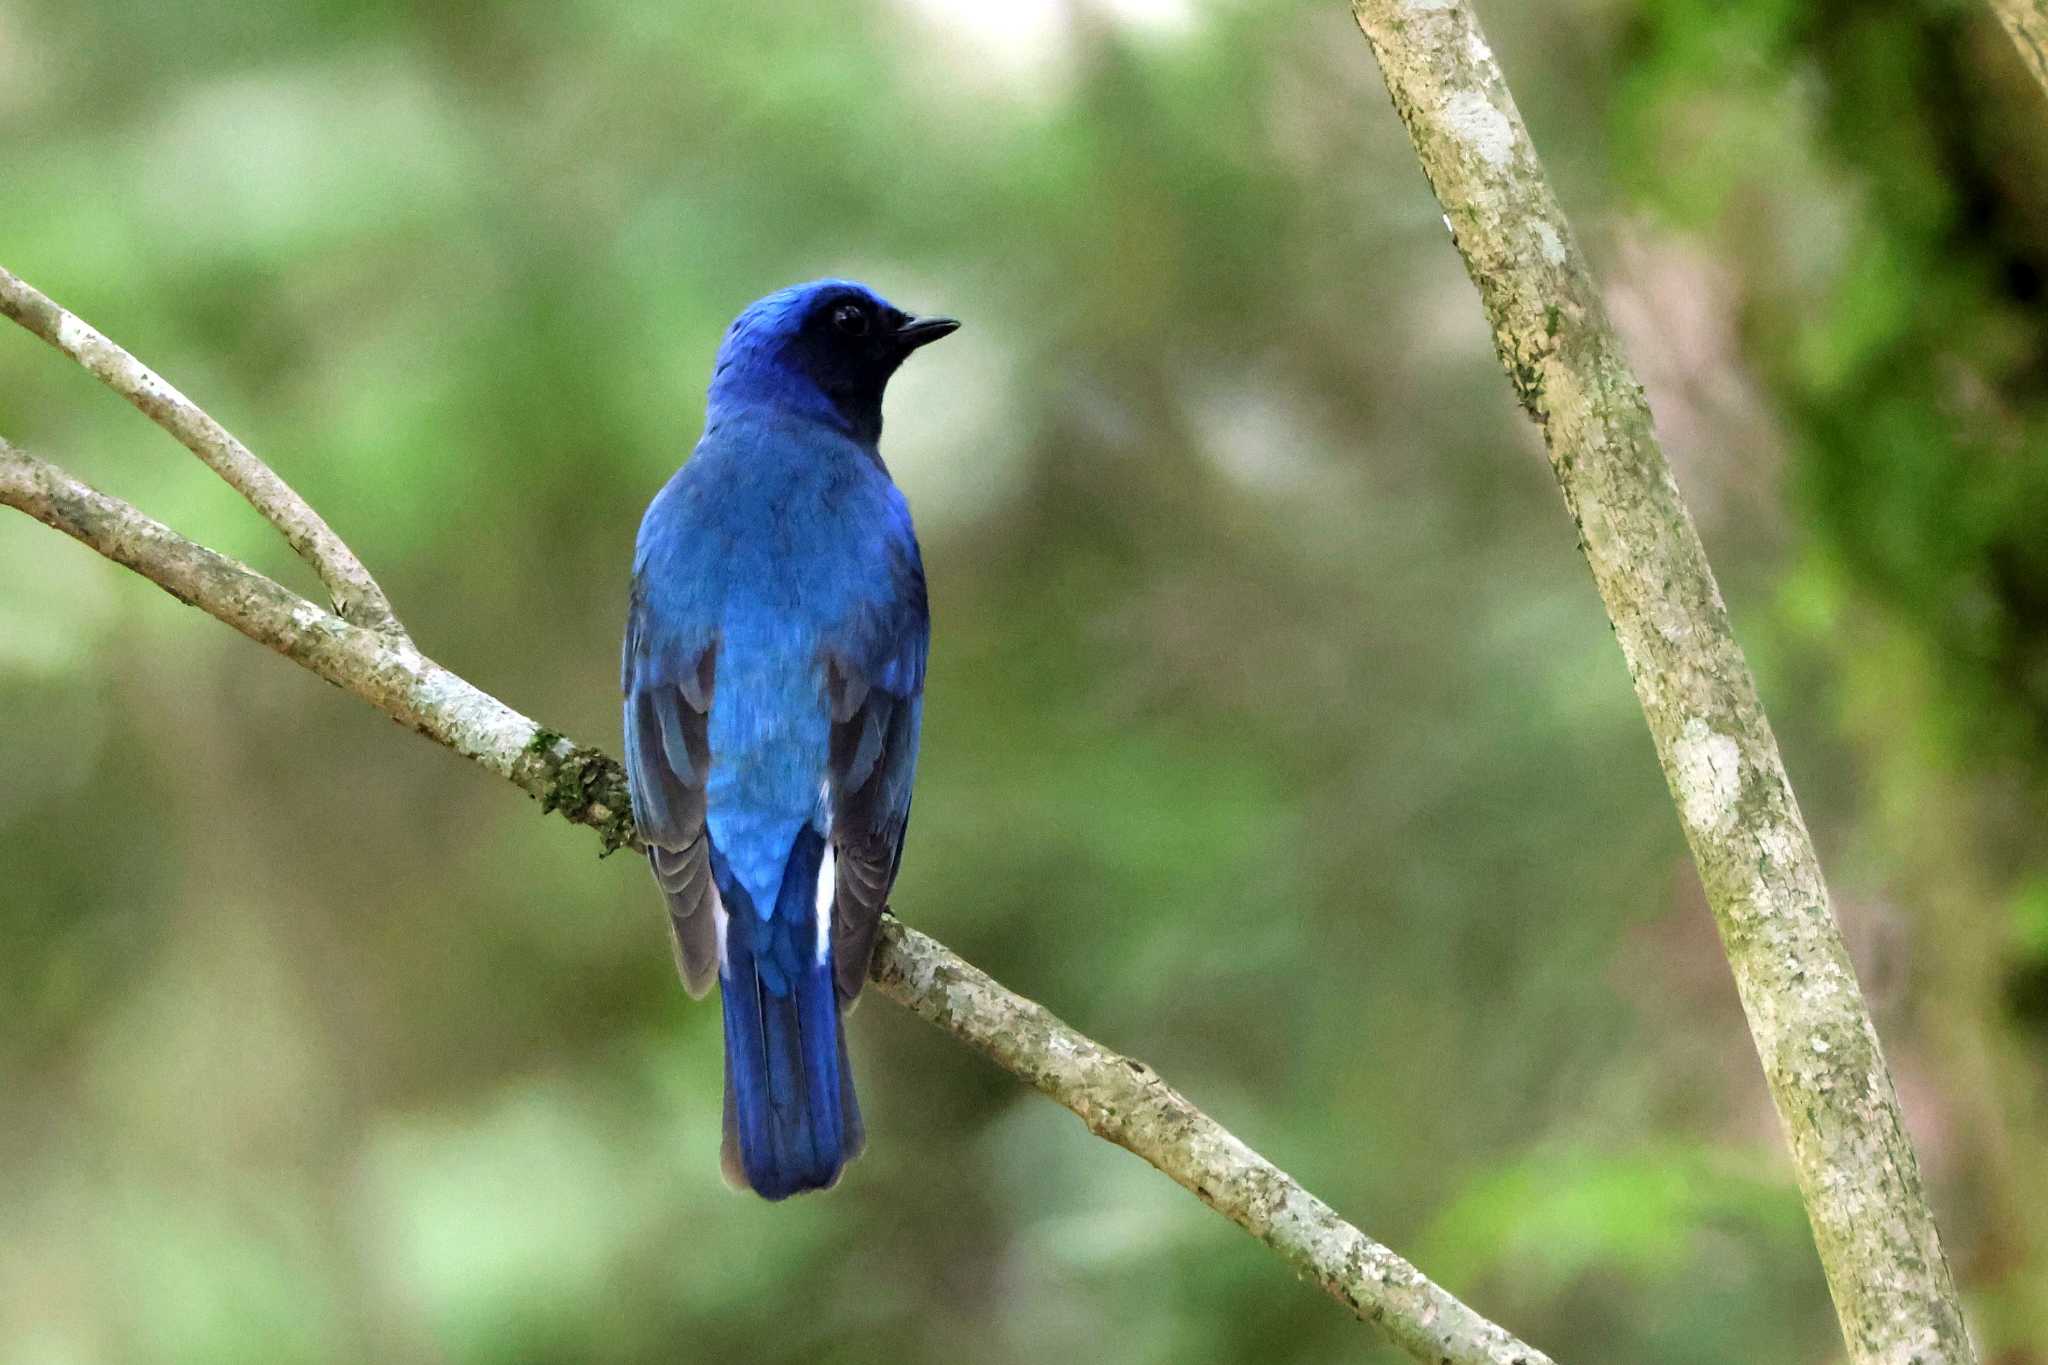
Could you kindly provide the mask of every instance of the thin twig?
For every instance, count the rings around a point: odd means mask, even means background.
[[[1071,1109],[1096,1133],[1146,1160],[1253,1235],[1411,1355],[1432,1365],[1551,1365],[1550,1358],[1483,1318],[1395,1253],[1372,1240],[1160,1080],[1150,1069],[1077,1033],[1035,1002],[1017,996],[925,934],[886,922],[872,972],[881,991]],[[266,577],[183,537],[133,507],[0,440],[0,500],[61,531],[512,783],[569,819],[596,828],[607,847],[636,846],[621,766],[598,750],[575,746],[420,654],[412,644],[344,621]]]
[[[1492,324],[1499,354],[1522,404],[1543,431],[1555,472],[1628,667],[1716,919],[1783,1128],[1852,1359],[1862,1365],[1961,1365],[1974,1359],[1955,1289],[1879,1043],[1832,912],[1817,856],[1697,532],[1653,433],[1650,413],[1498,66],[1467,0],[1352,0],[1354,10]]]
[[[119,345],[15,275],[0,266],[0,311],[82,366],[178,440],[238,492],[281,533],[294,551],[316,571],[343,619],[401,638],[404,632],[385,594],[352,550],[295,490],[215,419]]]

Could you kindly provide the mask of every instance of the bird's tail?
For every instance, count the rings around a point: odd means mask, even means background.
[[[864,1144],[864,1133],[846,1053],[829,949],[829,922],[824,931],[825,952],[820,954],[815,898],[825,845],[821,836],[805,826],[792,848],[773,915],[763,919],[715,853],[713,866],[728,917],[722,980],[726,1079],[722,1162],[727,1181],[772,1200],[831,1186]]]

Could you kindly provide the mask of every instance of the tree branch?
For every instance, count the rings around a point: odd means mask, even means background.
[[[1069,1108],[1097,1135],[1136,1154],[1251,1234],[1414,1357],[1429,1364],[1490,1361],[1495,1365],[1551,1365],[1549,1358],[1471,1310],[1394,1252],[1372,1240],[1172,1088],[1143,1063],[1111,1051],[1062,1022],[1045,1008],[1010,991],[927,936],[887,919],[871,976],[883,992]]]
[[[1491,322],[1498,351],[1521,403],[1541,428],[1582,547],[1626,660],[1717,922],[1783,1128],[1852,1359],[1865,1365],[1960,1365],[1975,1358],[1889,1073],[1832,912],[1817,856],[1696,530],[1653,434],[1651,416],[1501,73],[1467,0],[1351,0]]]
[[[576,747],[424,656],[408,641],[344,621],[258,572],[189,540],[126,503],[91,487],[0,438],[0,503],[11,505],[149,579],[177,599],[202,610],[542,800],[545,807],[598,830],[607,852],[634,841],[623,769],[599,751]]]
[[[2024,63],[2043,89],[2048,94],[2048,0],[1989,0],[1992,9],[2013,40]]]
[[[78,363],[169,433],[217,473],[281,533],[294,551],[316,571],[342,618],[401,638],[404,633],[385,594],[355,554],[302,497],[216,420],[119,345],[9,271],[0,266],[0,312]]]
[[[879,990],[1073,1110],[1095,1133],[1141,1157],[1247,1231],[1410,1354],[1433,1365],[1552,1365],[1551,1359],[1483,1318],[1395,1253],[1366,1236],[1133,1059],[1112,1052],[1001,985],[923,933],[886,919],[872,969]],[[606,849],[637,847],[623,770],[611,757],[549,731],[420,653],[411,641],[343,620],[240,563],[186,539],[143,513],[0,439],[0,501],[74,538],[414,729],[512,782],[551,810],[596,829]]]

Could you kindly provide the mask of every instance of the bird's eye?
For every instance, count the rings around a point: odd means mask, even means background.
[[[866,335],[870,329],[870,319],[866,311],[857,305],[849,303],[841,305],[832,312],[831,321],[835,329],[844,334],[857,337]]]

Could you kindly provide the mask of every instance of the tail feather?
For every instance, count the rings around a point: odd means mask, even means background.
[[[829,949],[819,958],[815,895],[824,846],[821,836],[806,826],[792,848],[774,914],[763,920],[717,856],[712,861],[729,918],[721,983],[726,1045],[725,1133],[721,1158],[728,1181],[772,1199],[830,1186],[863,1145],[864,1132],[847,1059]]]
[[[844,1028],[844,1003],[842,997],[837,1007],[837,1046],[840,1083],[840,1146],[842,1165],[861,1155],[865,1146],[865,1129],[853,1082],[853,1075],[847,1051]],[[832,979],[828,970],[827,982]]]

